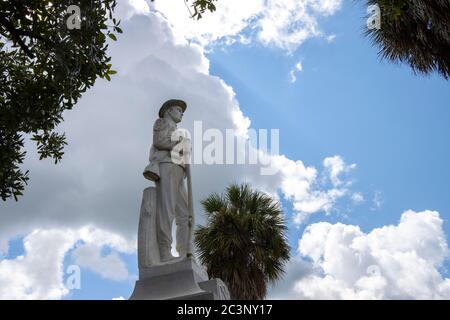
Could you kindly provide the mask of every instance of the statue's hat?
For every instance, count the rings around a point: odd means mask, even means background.
[[[159,117],[161,118],[163,117],[165,112],[171,107],[174,106],[178,106],[182,108],[183,113],[184,113],[187,107],[186,101],[174,99],[170,99],[165,102],[164,103],[161,107],[159,111]]]

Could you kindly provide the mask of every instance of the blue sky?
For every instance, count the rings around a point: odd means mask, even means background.
[[[450,154],[448,146],[450,112],[449,107],[450,96],[449,83],[437,75],[415,76],[409,67],[380,60],[377,50],[363,34],[365,23],[365,8],[362,2],[344,1],[341,8],[330,16],[317,18],[321,30],[336,37],[330,42],[324,37],[311,37],[290,53],[275,46],[254,42],[247,44],[237,42],[231,45],[209,43],[205,56],[210,60],[209,73],[222,79],[233,88],[241,111],[250,119],[252,128],[280,128],[280,152],[290,159],[300,159],[307,166],[313,166],[321,170],[323,158],[339,155],[348,164],[357,164],[348,175],[352,190],[361,194],[365,200],[356,204],[347,197],[337,200],[330,212],[319,212],[311,216],[302,225],[296,225],[289,220],[289,240],[294,257],[297,253],[298,241],[307,227],[320,222],[358,226],[366,234],[377,228],[389,225],[398,225],[403,212],[410,209],[416,212],[428,210],[437,211],[444,222],[443,229],[447,240],[450,232],[448,191],[450,187]],[[82,268],[82,290],[72,290],[64,299],[110,299],[116,297],[128,297],[132,290],[137,271],[136,254],[119,252],[130,273],[126,280],[116,281],[105,279],[88,268]],[[9,242],[9,251],[5,258],[12,259],[24,253],[22,233]],[[282,204],[291,219],[294,215],[293,203],[280,193]],[[296,81],[291,83],[289,73],[299,61],[303,69],[296,74]],[[447,276],[448,259],[438,268],[442,276]],[[75,263],[68,252],[64,261],[65,266]],[[248,29],[241,34],[248,35]],[[374,199],[380,200],[377,206]]]
[[[357,170],[353,174],[356,187],[364,194],[365,201],[355,207],[344,203],[340,209],[348,212],[347,216],[321,214],[312,218],[309,222],[325,221],[351,223],[359,226],[366,232],[387,224],[397,224],[402,212],[409,209],[420,211],[427,209],[439,211],[444,221],[444,228],[447,239],[450,231],[448,191],[450,187],[450,153],[448,147],[450,111],[450,88],[448,82],[435,74],[430,76],[416,75],[406,64],[394,64],[379,58],[378,51],[363,34],[362,28],[365,22],[363,6],[346,0],[341,11],[331,18],[323,22],[324,29],[333,31],[337,36],[331,44],[322,39],[313,39],[305,43],[290,56],[275,48],[270,49],[254,46],[236,45],[225,50],[216,49],[208,56],[211,60],[211,73],[218,75],[233,87],[244,111],[252,120],[252,126],[258,128],[280,128],[281,152],[292,158],[301,158],[307,163],[317,163],[326,156],[340,154],[347,161],[357,163]],[[302,61],[303,69],[298,75],[296,83],[290,83],[289,72],[298,61]],[[303,230],[305,226],[299,228],[291,227],[289,237],[292,248],[297,249],[298,232]],[[378,209],[374,207],[373,199],[378,192],[382,204]],[[448,260],[442,269],[442,274],[448,274]]]
[[[416,77],[408,66],[381,61],[377,54],[378,49],[372,46],[361,30],[365,22],[363,7],[347,1],[340,12],[324,22],[324,29],[333,30],[337,36],[331,44],[322,39],[312,39],[304,44],[291,56],[276,48],[268,49],[257,45],[249,47],[239,44],[225,50],[215,49],[208,56],[211,60],[211,73],[221,77],[235,89],[243,111],[252,119],[252,128],[280,128],[280,151],[291,158],[299,158],[310,164],[319,163],[324,157],[340,153],[346,161],[357,163],[358,167],[354,175],[357,187],[364,195],[366,201],[352,210],[347,222],[356,223],[366,230],[390,223],[394,224],[398,221],[400,213],[407,209],[421,210],[428,209],[438,210],[446,220],[450,211],[448,196],[450,185],[450,153],[447,147],[450,134],[450,92],[449,83],[436,75]],[[298,61],[302,61],[303,71],[299,73],[295,83],[289,82],[289,72]],[[371,210],[373,205],[371,201],[377,191],[382,194],[383,203],[381,209]],[[446,233],[450,230],[449,225],[445,224]]]

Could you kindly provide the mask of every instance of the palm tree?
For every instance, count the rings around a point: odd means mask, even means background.
[[[371,38],[374,44],[380,47],[380,56],[390,61],[408,63],[415,72],[426,74],[436,71],[447,80],[450,76],[450,0],[368,0],[368,5],[378,5],[381,11],[381,28],[368,30],[366,34]]]
[[[289,247],[285,236],[286,228],[282,210],[279,203],[275,201],[268,195],[253,189],[247,184],[238,185],[234,184],[227,188],[224,194],[214,193],[202,201],[202,205],[206,213],[207,221],[207,226],[199,226],[195,234],[195,242],[199,251],[199,259],[207,268],[208,274],[212,277],[222,279],[227,285],[232,299],[262,299],[266,296],[268,282],[274,283],[282,276],[285,263],[289,260]]]

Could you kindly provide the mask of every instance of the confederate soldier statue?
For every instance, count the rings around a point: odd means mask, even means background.
[[[145,168],[143,173],[146,178],[154,182],[156,186],[150,186],[144,189],[140,214],[138,234],[138,256],[139,276],[130,299],[137,300],[172,299],[231,299],[226,285],[219,279],[210,279],[205,268],[197,263],[192,254],[193,247],[192,242],[194,221],[190,167],[191,144],[187,133],[177,129],[177,124],[181,121],[187,106],[185,102],[180,100],[167,100],[159,110],[159,117],[155,122],[153,128],[153,144],[150,150],[150,162]],[[176,224],[176,248],[180,257],[176,258],[171,254],[172,238],[172,227],[174,220]],[[187,193],[184,182],[187,181]]]
[[[171,252],[173,220],[176,222],[176,248],[181,259],[192,254],[192,208],[188,201],[192,198],[190,189],[189,200],[185,186],[184,179],[188,174],[188,187],[190,187],[190,178],[189,165],[186,161],[186,146],[190,146],[190,140],[181,134],[176,125],[182,120],[183,114],[187,107],[185,101],[172,99],[165,102],[159,110],[159,117],[155,122],[153,128],[153,144],[150,151],[149,164],[145,169],[143,174],[148,179],[156,183],[156,209],[154,226],[153,230],[147,230],[143,232],[155,232],[159,252],[160,263],[165,263],[175,259]],[[148,250],[148,244],[145,244],[146,250]]]

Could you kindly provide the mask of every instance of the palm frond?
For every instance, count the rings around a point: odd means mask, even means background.
[[[382,58],[395,62],[408,63],[415,73],[426,74],[437,72],[447,80],[450,76],[450,0],[367,0],[369,5],[379,5],[381,12],[381,28],[368,30],[366,34],[379,49],[379,53]]]
[[[272,197],[257,190],[253,190],[248,184],[234,184],[229,186],[224,194],[212,194],[201,202],[208,216],[208,224],[204,226],[199,226],[195,234],[195,243],[199,252],[199,259],[206,266],[210,276],[220,278],[228,285],[232,298],[237,299],[263,299],[267,293],[267,283],[277,281],[282,276],[285,264],[289,259],[289,248],[285,234],[287,228],[285,224],[281,207]]]

